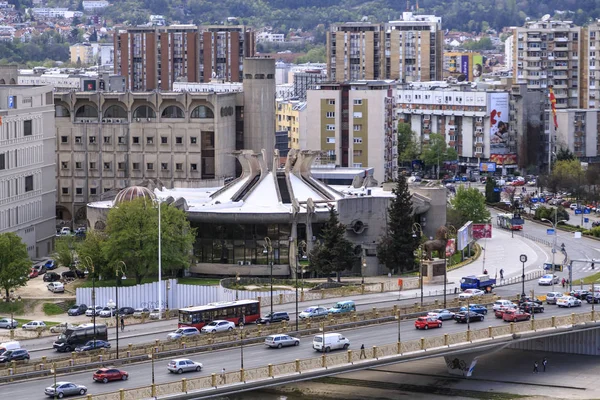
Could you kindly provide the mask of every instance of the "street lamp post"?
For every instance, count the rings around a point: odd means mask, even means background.
[[[296,265],[294,270],[295,274],[295,288],[296,294],[295,298],[296,306],[296,319],[295,317],[296,332],[298,332],[299,328],[299,321],[298,314],[299,316],[298,301],[298,274],[299,258],[298,254],[298,250],[296,247]]]
[[[269,254],[270,252],[273,258],[273,255],[272,244],[270,239],[269,237],[265,237],[264,239],[266,244],[265,249],[267,257],[267,262],[270,266],[270,308],[271,318],[273,314],[273,259],[269,260]]]
[[[525,264],[527,261],[527,255],[523,254],[520,255],[520,260],[522,263],[522,292],[521,296],[523,300],[526,296],[525,289]]]
[[[162,251],[161,244],[162,246],[161,234],[162,236],[161,227],[161,208],[162,202],[157,197],[158,209],[158,306],[159,312],[158,319],[161,320],[162,318],[162,289],[161,285],[162,275]]]
[[[448,307],[447,306],[447,270],[448,266],[447,261],[447,257],[444,257],[445,266],[444,273],[444,308]],[[452,225],[448,225],[448,240],[452,236],[456,234],[456,228]],[[453,255],[453,250],[451,255],[449,256],[452,257]]]
[[[116,340],[116,358],[119,359],[119,309],[118,296],[119,276],[119,272],[122,276],[122,279],[126,279],[125,272],[126,268],[126,264],[122,261],[118,261],[115,271],[116,286],[115,287],[115,301],[116,305],[115,316]]]
[[[85,256],[84,260],[87,266],[88,270],[90,270],[92,274],[92,312],[93,326],[94,334],[93,332],[94,340],[95,344],[97,336],[96,329],[96,306],[95,302],[96,298],[95,293],[95,269],[92,260],[89,256]]]
[[[242,323],[239,324],[240,334],[240,362],[241,370],[245,369],[244,368],[244,356],[243,349],[244,341],[243,332],[244,324]]]
[[[397,326],[398,330],[397,335],[397,339],[398,343],[401,343],[401,311],[399,306],[398,308],[398,312],[396,316],[395,316],[398,322]]]
[[[55,400],[57,399],[58,392],[57,389],[57,379],[56,375],[57,373],[56,369],[56,365],[54,362],[52,365],[51,373],[53,374],[54,386],[53,385],[54,391],[54,396],[53,396]]]
[[[239,300],[238,295],[238,289],[240,281],[240,278],[239,273],[240,272],[236,273],[236,291],[235,300],[237,301]]]
[[[418,247],[419,251],[418,253],[419,261],[419,271],[420,293],[420,300],[421,308],[423,305],[423,281],[422,268],[423,250],[421,242]],[[412,230],[412,235],[414,239],[419,241],[423,234],[421,225],[418,223],[413,223]]]
[[[554,291],[554,287],[555,283],[554,282],[555,262],[555,258],[557,238],[557,225],[560,223],[565,223],[568,221],[564,220],[557,221],[557,210],[555,210],[554,215],[554,222],[550,221],[549,219],[543,218],[540,220],[550,223],[553,229],[554,235],[553,245],[552,250],[552,265],[551,269],[552,277],[552,291]]]
[[[148,357],[151,361],[151,373],[152,391],[152,396],[155,397],[155,378],[154,359],[154,347],[152,347],[152,353],[147,355],[149,356]]]

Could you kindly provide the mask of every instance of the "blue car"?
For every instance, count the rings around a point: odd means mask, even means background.
[[[469,307],[470,311],[483,315],[486,315],[488,311],[486,307],[482,305],[475,304],[471,304]],[[468,307],[464,306],[460,308],[460,311],[466,311]]]
[[[45,266],[47,270],[51,270],[56,268],[56,265],[54,260],[50,259],[49,261],[48,259],[44,265]]]
[[[75,351],[77,352],[81,352],[95,350],[103,348],[110,348],[110,343],[106,341],[102,340],[91,340],[87,342],[84,345],[76,347]]]

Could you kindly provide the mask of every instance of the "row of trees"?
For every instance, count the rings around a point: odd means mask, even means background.
[[[416,141],[415,134],[408,123],[398,122],[398,160],[401,165],[409,165],[413,160],[420,159],[426,167],[435,167],[438,174],[445,161],[456,161],[458,158],[458,153],[454,148],[448,146],[443,135],[435,133],[430,133],[428,143],[421,145]]]

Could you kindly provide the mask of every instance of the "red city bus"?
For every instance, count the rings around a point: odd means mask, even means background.
[[[249,323],[254,322],[260,318],[260,303],[256,300],[239,300],[237,301],[211,303],[207,305],[179,309],[179,316],[178,327],[183,327],[190,326],[195,327],[200,330],[205,325],[214,320],[227,320],[233,322],[238,325],[241,323]]]

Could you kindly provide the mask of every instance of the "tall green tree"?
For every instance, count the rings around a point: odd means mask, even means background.
[[[154,203],[143,198],[139,198],[128,202],[124,202],[113,208],[109,212],[106,231],[107,239],[102,247],[108,265],[114,267],[120,261],[126,262],[126,275],[134,275],[139,285],[145,277],[158,271],[158,210]],[[191,228],[184,212],[161,202],[161,241],[162,267],[165,273],[172,272],[189,266],[191,255],[192,244],[195,238],[195,231]]]
[[[91,230],[86,233],[85,240],[81,242],[78,248],[78,254],[82,269],[88,269],[89,277],[93,274],[96,278],[101,275],[105,276],[109,276],[112,271],[109,269],[108,262],[104,249],[107,238],[105,233],[97,230]]]
[[[496,191],[495,189],[498,189],[496,183],[494,179],[490,177],[487,177],[486,182],[485,189],[485,193],[486,201],[489,203],[496,203],[500,201],[500,190]]]
[[[18,235],[12,232],[8,232],[0,234],[0,287],[5,293],[5,298],[8,299],[10,295],[10,291],[23,286],[27,283],[29,275],[32,265],[28,255],[26,245]]]
[[[332,273],[336,273],[337,281],[340,282],[340,273],[345,270],[350,270],[359,260],[358,256],[354,254],[353,244],[345,237],[346,226],[339,221],[338,216],[333,207],[330,207],[328,220],[325,224],[320,235],[320,242],[310,251],[310,258],[311,266],[317,273],[328,275]]]
[[[485,203],[485,198],[481,192],[476,188],[466,188],[459,186],[456,192],[456,196],[450,200],[450,209],[457,214],[458,220],[455,226],[461,226],[468,221],[472,221],[475,223],[482,223],[489,222],[491,218],[491,214],[487,209]]]
[[[76,241],[74,236],[70,235],[67,235],[56,238],[55,245],[55,250],[54,257],[58,265],[61,265],[70,269],[74,267],[74,262],[77,251],[78,244]]]
[[[390,271],[397,269],[401,272],[408,270],[412,270],[415,266],[414,253],[419,244],[418,238],[413,238],[412,228],[414,221],[413,216],[412,197],[405,177],[399,177],[396,187],[393,191],[394,196],[390,201],[386,230],[377,245],[377,256],[380,262],[386,266]]]
[[[458,155],[455,149],[448,146],[443,135],[432,133],[429,136],[429,143],[423,146],[423,149],[421,153],[421,158],[425,165],[431,167],[436,167],[436,170],[439,176],[440,169],[444,161],[458,160]]]
[[[410,124],[402,122],[398,122],[398,157],[401,165],[405,163],[409,163],[417,158],[418,154],[418,149],[417,144],[415,140],[415,135],[411,128]]]

